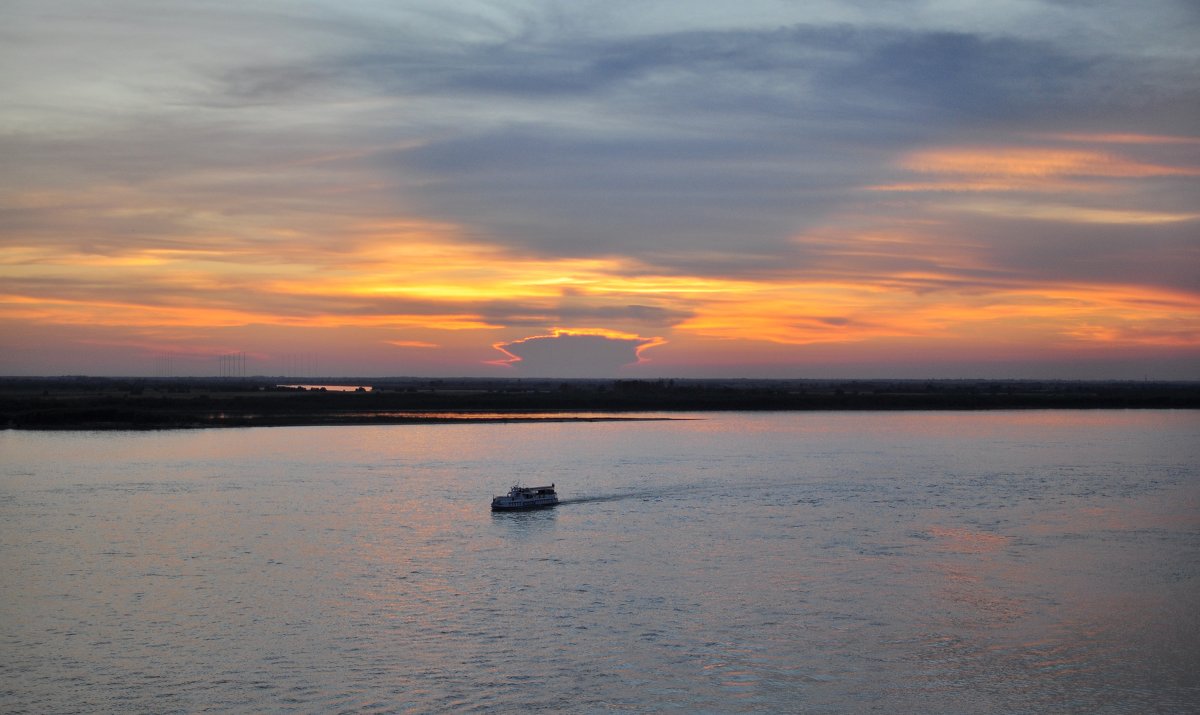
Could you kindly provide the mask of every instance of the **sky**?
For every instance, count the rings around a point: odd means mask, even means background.
[[[7,0],[0,16],[0,375],[248,375],[606,377],[1200,379],[1200,5],[1191,0],[1110,0],[630,1]]]

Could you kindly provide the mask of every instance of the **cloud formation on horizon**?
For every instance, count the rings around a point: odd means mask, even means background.
[[[644,350],[664,344],[662,339],[598,332],[572,332],[557,330],[547,335],[539,335],[494,345],[506,358],[496,362],[513,367],[522,375],[541,377],[603,378],[617,376],[623,367],[641,362]]]

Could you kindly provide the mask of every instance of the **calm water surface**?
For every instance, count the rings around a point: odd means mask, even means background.
[[[429,712],[433,711],[662,712],[1200,713],[1200,414],[1193,412],[1034,412],[851,414],[717,414],[690,421],[289,428],[131,433],[0,433],[0,712]],[[565,503],[547,512],[491,514],[487,502],[515,481],[557,484]]]

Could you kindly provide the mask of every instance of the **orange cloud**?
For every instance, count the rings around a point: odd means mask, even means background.
[[[1200,176],[1200,169],[1189,167],[1175,167],[1134,161],[1105,152],[1069,149],[1002,147],[954,148],[927,150],[908,155],[901,163],[901,167],[920,173],[945,174],[967,176],[1028,178],[1056,177],[1095,177],[1140,178],[1152,176]]]
[[[1116,144],[1144,144],[1148,145],[1165,144],[1200,144],[1200,137],[1161,135],[1153,135],[1130,133],[1059,133],[1055,134],[1042,134],[1037,137],[1050,140],[1089,143]]]
[[[945,278],[937,275],[897,273],[859,281],[762,284],[757,290],[734,298],[706,304],[696,310],[696,316],[677,327],[680,331],[729,340],[756,340],[795,345],[862,342],[893,338],[932,339],[956,338],[1111,345],[1115,340],[1130,345],[1159,346],[1200,346],[1200,297],[1132,286],[1071,285],[1052,288],[1017,282],[982,287],[965,284],[927,290]]]
[[[990,200],[986,201],[960,201],[946,205],[947,209],[1012,218],[1024,218],[1090,224],[1129,225],[1145,225],[1177,223],[1200,219],[1200,212],[1183,213],[1112,208],[1099,208],[1076,206],[1044,202],[1040,203]]]
[[[1200,177],[1200,168],[1189,166],[1175,166],[1137,161],[1109,152],[1084,149],[1053,147],[944,147],[913,152],[903,157],[898,164],[901,169],[918,174],[945,177],[932,181],[906,181],[868,186],[867,190],[885,192],[1004,192],[1038,190],[1096,190],[1085,180],[1104,179],[1137,179],[1155,177]],[[1072,141],[1086,141],[1082,137],[1121,139],[1125,143],[1168,143],[1175,140],[1169,138],[1120,135],[1077,135]]]

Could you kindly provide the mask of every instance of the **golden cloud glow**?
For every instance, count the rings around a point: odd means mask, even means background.
[[[1107,348],[1114,346],[1200,347],[1200,297],[1141,286],[1075,283],[1046,286],[992,272],[969,241],[953,242],[928,234],[939,223],[913,219],[900,228],[814,231],[801,239],[824,259],[802,270],[755,277],[662,274],[629,257],[545,258],[464,239],[456,226],[412,220],[355,225],[337,239],[286,247],[287,261],[276,261],[277,242],[255,245],[236,238],[206,240],[204,249],[129,246],[104,253],[58,252],[32,245],[6,248],[0,261],[0,320],[35,325],[125,331],[127,344],[179,345],[207,345],[213,331],[271,325],[278,329],[369,330],[376,345],[434,355],[449,349],[471,355],[470,344],[502,350],[509,359],[494,362],[478,351],[476,361],[511,363],[515,355],[501,347],[530,337],[529,324],[560,325],[537,332],[540,338],[589,335],[634,342],[639,363],[645,350],[705,341],[772,346],[867,345],[919,340],[929,344],[1028,345]],[[979,200],[948,205],[956,210],[1081,222],[1148,224],[1195,220],[1198,215],[1079,208],[1054,204],[1021,204]],[[1040,168],[1000,169],[1016,175],[1045,176],[1088,161],[1060,158]],[[567,307],[612,316],[573,328],[560,322]],[[638,323],[647,310],[674,316],[670,325]],[[958,167],[957,160],[928,165]],[[983,282],[973,275],[998,275]],[[914,258],[928,267],[911,267]]]
[[[217,328],[264,324],[310,328],[346,327],[415,328],[457,331],[462,330],[493,330],[500,327],[485,321],[474,315],[449,313],[412,315],[336,315],[324,314],[294,315],[239,309],[189,305],[185,306],[155,305],[127,302],[38,298],[15,295],[0,295],[0,317],[47,324],[136,328]]]
[[[673,328],[679,333],[729,340],[763,341],[791,345],[864,341],[888,337],[951,336],[982,324],[1006,331],[1034,330],[1076,341],[1110,343],[1117,338],[1147,344],[1200,344],[1200,305],[1194,297],[1141,288],[1080,285],[1048,289],[1017,284],[987,288],[964,281],[951,272],[894,271],[845,279],[757,280],[635,274],[636,264],[620,260],[525,260],[513,255],[497,266],[497,250],[460,243],[414,245],[415,267],[401,270],[370,259],[375,247],[347,255],[342,266],[322,270],[310,265],[306,278],[242,283],[227,274],[197,269],[188,253],[153,251],[154,264],[137,261],[139,253],[99,262],[66,256],[49,265],[7,264],[3,273],[11,278],[68,277],[88,282],[89,297],[77,299],[10,293],[0,298],[0,312],[5,318],[49,324],[137,327],[224,327],[259,324],[305,327],[357,327],[459,331],[499,330],[504,326],[470,309],[473,302],[496,300],[543,306],[549,315],[567,287],[577,299],[593,299],[622,305],[652,297],[655,306],[685,310],[692,315]],[[859,242],[847,238],[842,255],[868,259],[918,248],[898,235],[864,235]],[[355,309],[354,300],[374,296],[417,298],[427,307],[421,312]],[[606,328],[556,328],[547,335],[580,334],[646,340],[633,331]],[[178,260],[166,281],[146,283],[145,266],[169,265]],[[434,348],[434,342],[398,338],[387,342],[400,347]],[[146,300],[115,299],[128,294],[130,281],[141,281]],[[350,307],[335,314],[319,307],[346,300]],[[96,282],[108,283],[112,300],[97,297]],[[460,306],[468,310],[429,310],[435,306]],[[248,293],[228,295],[231,284]],[[641,349],[664,344],[656,337]],[[361,271],[362,264],[377,267],[379,271]]]

